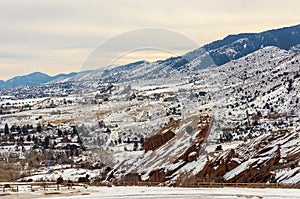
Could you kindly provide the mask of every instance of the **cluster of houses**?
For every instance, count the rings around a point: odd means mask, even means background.
[[[12,96],[16,99],[29,99],[40,98],[49,97],[66,96],[70,94],[75,92],[75,90],[73,86],[70,82],[58,82],[60,83],[43,84],[36,86],[26,86],[18,87],[6,88],[0,89],[0,95],[3,96]]]
[[[8,157],[20,159],[29,158],[26,155],[28,151],[37,151],[42,153],[46,150],[51,151],[54,156],[64,153],[69,157],[78,156],[85,150],[80,136],[75,126],[58,127],[51,125],[43,126],[38,124],[37,126],[29,125],[18,126],[5,124],[4,128],[0,128],[0,156],[3,161]]]

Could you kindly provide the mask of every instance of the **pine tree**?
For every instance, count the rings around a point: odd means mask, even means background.
[[[30,135],[28,135],[26,140],[29,142],[31,142],[31,140],[32,140]]]
[[[18,126],[17,125],[16,130],[18,133],[19,134],[23,133],[22,132],[22,130],[20,126]]]
[[[40,134],[42,132],[42,128],[41,124],[38,124],[37,126],[37,130]]]
[[[62,130],[58,129],[57,132],[59,137],[63,137],[63,133]]]
[[[10,129],[11,132],[15,132],[16,130],[16,128],[13,124]]]
[[[73,135],[78,135],[78,132],[76,127],[73,127]]]
[[[50,137],[48,136],[47,135],[44,141],[44,148],[48,148],[50,143]]]
[[[9,128],[7,122],[5,125],[4,131],[5,135],[8,135],[9,133]]]
[[[28,130],[26,125],[25,124],[22,128],[23,135],[24,134],[28,134]]]

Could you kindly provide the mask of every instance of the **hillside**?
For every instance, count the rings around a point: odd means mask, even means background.
[[[109,174],[107,180],[118,181],[141,181],[179,183],[183,181],[216,182],[265,182],[300,183],[299,172],[299,113],[299,83],[300,54],[293,53],[274,47],[267,47],[239,59],[228,63],[220,67],[206,70],[193,79],[197,92],[204,91],[210,98],[200,97],[200,117],[194,114],[193,119],[187,118],[176,128],[172,130],[174,136],[170,138],[166,142],[138,157],[121,163]],[[151,141],[151,136],[144,141],[147,146],[147,139]],[[162,135],[157,139],[165,139]]]
[[[216,41],[211,43],[204,46],[204,48],[210,55],[214,61],[218,65],[223,65],[229,61],[234,60],[247,55],[253,52],[258,50],[263,47],[270,46],[275,46],[281,49],[288,50],[297,50],[297,45],[299,44],[300,34],[300,24],[295,26],[282,28],[278,29],[270,30],[259,33],[245,33],[234,35],[230,35],[222,40]]]
[[[299,143],[300,55],[297,51],[298,26],[259,33],[267,40],[253,40],[253,34],[244,34],[228,37],[223,40],[212,43],[210,51],[201,48],[183,55],[155,62],[141,61],[125,65],[104,68],[72,75],[68,77],[63,75],[47,83],[34,86],[2,89],[0,101],[0,139],[1,143],[0,154],[3,161],[13,159],[21,172],[23,181],[53,181],[60,175],[73,181],[88,180],[96,182],[150,182],[177,185],[186,182],[228,182],[232,183],[249,182],[292,184],[300,184]],[[290,34],[295,35],[295,40],[285,43],[283,38]],[[220,65],[214,63],[216,57],[209,55],[214,52],[224,64]],[[28,77],[27,81],[32,83],[33,79]],[[35,75],[47,78],[44,74]]]
[[[271,30],[266,31],[259,33],[243,33],[235,35],[230,35],[221,40],[215,41],[185,54],[181,56],[168,58],[168,59],[154,62],[140,61],[119,66],[111,66],[97,69],[96,71],[83,71],[78,74],[76,73],[71,73],[67,75],[62,74],[52,77],[38,72],[23,76],[16,77],[4,82],[0,82],[0,88],[8,88],[20,86],[29,86],[40,85],[47,82],[51,83],[66,82],[72,82],[75,90],[82,89],[86,89],[91,87],[96,88],[103,83],[117,83],[129,81],[134,81],[144,79],[150,79],[167,78],[175,80],[190,75],[197,74],[199,70],[211,67],[220,66],[232,60],[235,60],[254,52],[264,47],[275,46],[281,49],[293,52],[299,51],[300,31],[300,25]]]

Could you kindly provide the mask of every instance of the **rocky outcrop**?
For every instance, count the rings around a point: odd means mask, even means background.
[[[165,182],[173,178],[176,172],[181,172],[180,169],[189,163],[192,163],[198,159],[200,154],[202,154],[202,144],[205,142],[210,130],[213,121],[212,117],[206,115],[204,116],[192,116],[182,121],[176,120],[173,121],[161,129],[155,132],[147,138],[145,140],[145,158],[142,157],[136,160],[128,161],[120,165],[112,172],[114,177],[109,180],[118,180],[118,175],[127,176],[132,171],[136,171],[140,176],[142,181],[151,182]],[[130,171],[127,174],[126,171]]]
[[[180,122],[179,120],[173,120],[167,125],[161,129],[155,132],[151,135],[146,138],[145,139],[144,146],[145,152],[148,152],[149,150],[153,150],[152,151],[158,148],[163,145],[175,136],[174,129],[175,129],[179,126]]]
[[[199,173],[195,175],[198,182],[225,182],[223,175],[227,172],[235,168],[240,164],[234,160],[234,159],[238,157],[238,156],[234,150],[230,150],[230,151],[226,153],[225,157],[220,156],[212,160],[208,160],[204,167]]]
[[[128,183],[126,182],[135,183],[142,181],[141,180],[141,178],[139,174],[132,172],[133,173],[129,173],[122,178],[122,182]]]
[[[164,170],[162,169],[158,169],[160,170],[155,170],[150,173],[149,176],[150,176],[148,180],[148,182],[165,182],[166,180],[166,174]]]
[[[273,132],[269,135],[265,137],[256,139],[249,143],[222,153],[215,152],[216,157],[208,161],[200,172],[193,179],[199,182],[217,182],[240,183],[255,183],[278,182],[276,179],[276,171],[286,168],[286,164],[282,164],[283,159],[285,160],[290,157],[293,157],[292,162],[299,161],[299,155],[296,159],[298,152],[291,154],[285,154],[285,152],[297,147],[290,144],[291,142],[295,142],[295,139],[298,133],[293,133],[286,131],[276,131],[278,132]],[[283,144],[279,145],[278,142]]]
[[[203,150],[206,145],[206,139],[209,133],[213,121],[212,117],[207,116],[203,117],[195,117],[189,118],[175,125],[175,122],[161,131],[166,133],[170,130],[171,126],[177,126],[177,128],[173,128],[174,136],[162,145],[148,152],[138,159],[130,162],[125,162],[123,166],[123,171],[116,168],[113,179],[117,179],[116,174],[128,171],[124,176],[129,176],[130,171],[136,171],[134,181],[139,180],[151,183],[155,182],[160,183],[162,182],[175,185],[183,183],[213,182],[220,183],[296,183],[300,183],[300,168],[299,164],[300,160],[300,139],[299,132],[295,131],[283,130],[274,131],[251,140],[247,143],[243,143],[235,148],[207,153]],[[158,135],[163,137],[164,133],[153,134],[152,141],[156,140]]]

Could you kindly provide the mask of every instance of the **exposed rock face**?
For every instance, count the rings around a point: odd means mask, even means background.
[[[151,135],[146,138],[145,139],[144,147],[145,151],[146,152],[150,150],[152,150],[152,151],[158,148],[163,145],[175,136],[174,129],[176,129],[180,124],[180,120],[174,120],[169,123],[169,124],[155,132]]]
[[[174,132],[173,131],[179,126],[180,122],[179,120],[174,120],[171,122],[166,126],[153,133],[153,134],[146,138],[145,139],[144,147],[145,151],[146,152],[148,152],[150,150],[154,150],[158,148],[163,145],[175,136]]]
[[[210,160],[208,160],[204,167],[199,173],[195,175],[198,182],[224,182],[223,175],[227,172],[237,167],[238,163],[235,161],[233,159],[238,157],[234,150],[230,150],[230,151],[226,153],[226,157],[216,157],[216,159]]]
[[[287,131],[276,131],[278,132],[273,132],[266,136],[258,138],[247,144],[241,145],[235,149],[221,153],[222,154],[215,152],[214,154],[216,157],[208,161],[200,172],[196,176],[196,181],[201,182],[223,182],[236,183],[279,182],[281,181],[276,180],[276,170],[285,169],[289,170],[290,168],[285,164],[279,163],[281,162],[289,157],[293,157],[291,162],[299,162],[300,157],[296,158],[296,157],[299,152],[288,154],[285,151],[294,151],[298,146],[291,145],[291,142],[295,142],[295,138],[299,142],[298,132],[291,133]],[[283,144],[277,144],[278,142]]]
[[[193,163],[198,159],[200,154],[202,154],[202,145],[206,139],[213,121],[212,117],[208,116],[192,116],[182,121],[174,121],[170,123],[165,127],[158,131],[153,133],[152,135],[145,139],[145,150],[146,152],[144,156],[134,160],[127,161],[120,165],[112,172],[114,176],[114,180],[123,179],[117,176],[125,174],[126,177],[132,171],[136,171],[141,177],[141,181],[156,182],[165,182],[170,180],[179,171],[185,165],[189,163]]]
[[[141,181],[140,175],[136,173],[130,173],[126,175],[122,178],[123,183],[124,182],[129,182],[136,183]]]
[[[162,134],[156,135],[153,136],[145,139],[144,147],[145,151],[146,152],[150,150],[154,150],[158,148],[167,142],[175,136],[174,132],[170,130],[168,130],[168,131]]]
[[[155,170],[150,173],[149,176],[150,176],[148,180],[150,182],[164,182],[168,179],[166,179],[166,174],[163,169],[158,169],[160,170]]]
[[[292,132],[285,130],[280,130],[255,138],[246,144],[242,144],[234,149],[212,152],[207,154],[202,151],[204,142],[209,132],[213,119],[208,117],[193,117],[181,122],[177,129],[173,129],[175,133],[174,137],[159,147],[154,150],[149,151],[144,155],[136,160],[130,162],[126,162],[113,171],[113,180],[127,180],[153,182],[166,182],[172,184],[179,184],[183,182],[203,182],[256,183],[274,182],[283,183],[300,183],[299,153],[300,147],[300,141],[299,132]],[[190,143],[187,143],[187,139],[188,131],[193,139]],[[123,179],[118,177],[120,173],[128,172]],[[193,131],[187,130],[192,127]],[[168,128],[163,129],[168,132]],[[133,173],[129,171],[138,171]]]

